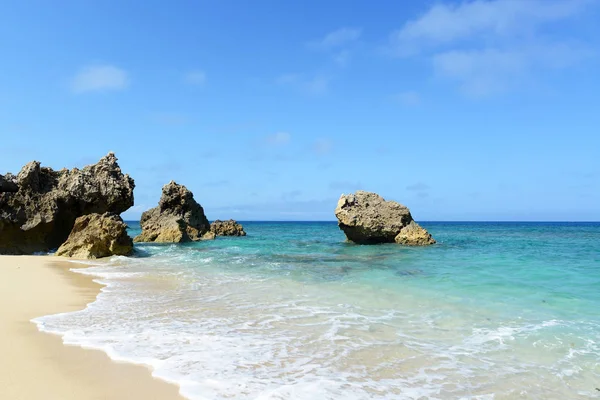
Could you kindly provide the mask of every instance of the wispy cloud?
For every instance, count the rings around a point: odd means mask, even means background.
[[[307,44],[308,48],[327,53],[332,61],[339,67],[346,67],[349,63],[351,59],[353,51],[360,38],[362,33],[361,29],[355,28],[351,28],[345,27],[331,32],[319,39],[311,41]]]
[[[330,80],[328,77],[317,75],[313,77],[309,77],[299,74],[286,74],[279,76],[276,80],[276,84],[284,87],[288,87],[306,94],[315,95],[325,94],[329,88]]]
[[[339,66],[344,67],[348,65],[350,61],[351,57],[351,52],[348,50],[342,50],[332,55],[332,60]]]
[[[184,77],[185,84],[186,83],[192,85],[201,86],[205,84],[206,80],[206,74],[204,71],[200,70],[194,70],[187,72]]]
[[[350,28],[346,27],[331,32],[327,34],[323,37],[317,40],[311,41],[309,44],[310,47],[318,49],[329,50],[347,45],[358,40],[362,33],[361,29],[355,28]]]
[[[557,43],[513,48],[486,48],[479,50],[454,50],[437,53],[432,58],[433,68],[435,76],[452,80],[458,83],[462,92],[473,97],[482,97],[511,90],[517,85],[523,84],[525,79],[529,77],[531,71],[547,69],[561,69],[569,67],[578,63],[591,55],[591,51],[577,44]]]
[[[409,21],[399,30],[392,33],[390,41],[399,55],[406,55],[432,45],[454,43],[460,40],[471,39],[476,36],[485,39],[496,39],[509,38],[518,36],[531,35],[540,25],[568,18],[580,12],[589,0],[477,0],[451,4],[440,3],[433,5],[430,9],[417,19]]]
[[[476,0],[457,3],[437,3],[416,19],[406,22],[402,27],[391,34],[387,53],[400,57],[423,56],[429,59],[435,76],[457,82],[461,90],[468,95],[481,97],[513,89],[533,76],[533,71],[566,68],[589,56],[591,50],[584,44],[563,38],[559,41],[541,33],[553,23],[562,22],[580,15],[593,0]]]
[[[96,65],[86,67],[80,70],[72,80],[71,85],[71,89],[73,92],[78,94],[88,92],[101,92],[119,90],[126,88],[129,84],[128,74],[124,70],[111,65]]]
[[[271,146],[284,146],[288,144],[291,140],[291,136],[289,133],[285,132],[276,132],[276,133],[269,135],[267,135],[264,139],[265,143]]]

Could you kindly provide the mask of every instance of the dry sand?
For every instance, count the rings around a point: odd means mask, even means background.
[[[94,300],[100,289],[100,285],[93,282],[90,277],[70,272],[71,264],[57,257],[47,256],[0,256],[0,400],[85,400],[92,399],[115,400],[183,399],[178,393],[178,387],[153,378],[149,369],[143,366],[112,362],[104,352],[72,346],[65,346],[59,336],[39,332],[30,319],[44,315],[81,309]]]

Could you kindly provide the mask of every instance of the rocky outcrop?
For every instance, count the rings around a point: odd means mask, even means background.
[[[216,236],[246,236],[246,232],[244,231],[243,226],[231,218],[230,220],[226,221],[216,220],[211,224],[210,229]]]
[[[207,239],[214,239],[214,234],[210,234],[210,225],[202,207],[194,200],[192,192],[184,186],[171,181],[162,188],[162,194],[158,206],[143,213],[140,222],[142,233],[134,238],[135,242],[179,243]]]
[[[349,240],[358,244],[397,243],[408,245],[425,245],[434,244],[435,240],[421,227],[415,223],[408,208],[394,201],[387,201],[377,194],[358,190],[355,194],[341,195],[335,213],[340,228]]]
[[[9,192],[13,193],[18,191],[18,186],[16,182],[16,177],[9,173],[6,176],[0,175],[0,193],[5,192]]]
[[[68,237],[78,217],[93,213],[104,213],[108,212],[119,214],[132,206],[134,183],[133,179],[122,173],[114,154],[110,153],[97,163],[80,169],[54,171],[50,168],[41,166],[40,162],[34,161],[25,165],[13,181],[18,186],[18,191],[0,193],[0,254],[28,254],[47,251],[58,248]]]
[[[127,233],[127,226],[123,221],[120,216],[108,213],[104,214],[93,213],[86,215],[77,218],[70,234],[66,241],[59,248],[56,253],[57,256],[61,256],[84,259],[93,259],[106,257],[114,255],[130,255],[133,251],[133,242]]]

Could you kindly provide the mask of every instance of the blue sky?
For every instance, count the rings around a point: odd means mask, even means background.
[[[210,218],[250,220],[330,220],[339,195],[363,188],[409,205],[416,220],[600,220],[600,2],[591,0],[397,1],[291,1],[223,1],[7,1],[0,6],[1,61],[0,66],[0,173],[15,172],[32,158],[56,169],[91,164],[109,151],[115,152],[123,169],[136,180],[136,205],[123,216],[137,219],[143,210],[156,205],[162,185],[173,179],[190,187]]]

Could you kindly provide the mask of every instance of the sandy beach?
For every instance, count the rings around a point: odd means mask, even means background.
[[[81,309],[94,300],[102,287],[89,277],[68,271],[72,265],[57,257],[45,256],[0,256],[0,355],[0,398],[4,400],[23,400],[56,399],[65,400],[112,399],[183,399],[178,393],[178,387],[153,378],[149,369],[142,366],[112,362],[104,352],[63,345],[60,337],[38,331],[31,319],[39,316]]]

